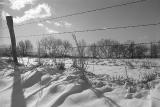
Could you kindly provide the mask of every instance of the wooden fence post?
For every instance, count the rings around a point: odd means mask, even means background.
[[[17,65],[18,63],[16,49],[16,42],[14,30],[13,25],[13,21],[12,16],[6,16],[7,23],[10,35],[11,40],[12,52],[13,59],[15,64]]]

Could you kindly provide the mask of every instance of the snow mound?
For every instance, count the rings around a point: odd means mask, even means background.
[[[69,67],[71,65],[67,65],[68,67],[65,71],[61,72],[55,69],[50,66],[43,66],[23,72],[21,75],[21,81],[15,81],[14,75],[12,76],[5,76],[5,78],[0,78],[0,107],[9,107],[13,104],[16,105],[15,100],[19,104],[26,104],[26,107],[159,107],[160,103],[160,80],[158,79],[152,81],[148,84],[152,88],[148,89],[142,89],[134,91],[127,91],[130,89],[123,86],[125,85],[120,85],[113,83],[109,82],[109,74],[98,74],[90,72],[82,72],[71,67]],[[116,60],[110,60],[106,61],[102,60],[103,61],[96,61],[96,63],[104,65],[112,65],[113,69],[116,64],[123,65],[122,61]],[[47,63],[53,64],[49,58]],[[66,62],[71,62],[71,60],[66,60]],[[20,96],[21,92],[25,96]],[[18,86],[17,83],[20,85],[17,89],[16,87]],[[30,59],[33,63],[35,61]],[[14,106],[17,107],[23,107],[21,106]],[[83,73],[86,75],[84,77]],[[24,101],[22,98],[24,97]],[[130,87],[130,85],[127,86]],[[22,88],[22,90],[19,89]]]

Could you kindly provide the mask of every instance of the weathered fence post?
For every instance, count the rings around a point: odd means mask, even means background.
[[[21,81],[20,70],[19,70],[17,65],[18,65],[17,55],[16,50],[16,41],[14,31],[13,25],[13,21],[12,16],[7,16],[6,18],[8,27],[10,34],[11,41],[12,47],[12,54],[14,62],[14,77],[13,82],[14,80],[13,84],[12,89],[11,107],[26,107],[25,99],[23,93],[23,88],[21,84]]]
[[[18,64],[17,56],[16,49],[16,41],[14,31],[13,25],[13,21],[12,16],[6,16],[7,23],[10,35],[12,47],[12,53],[13,59],[15,64]]]

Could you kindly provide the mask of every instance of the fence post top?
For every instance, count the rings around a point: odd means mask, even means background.
[[[6,20],[11,21],[13,20],[13,17],[11,16],[6,16]]]

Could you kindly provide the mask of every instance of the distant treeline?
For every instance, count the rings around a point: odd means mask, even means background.
[[[99,41],[95,43],[91,44],[87,44],[85,40],[82,40],[78,41],[78,47],[80,48],[74,47],[73,47],[71,43],[68,41],[54,38],[53,36],[48,36],[50,37],[45,37],[40,40],[37,44],[37,48],[34,48],[31,42],[32,41],[27,40],[18,42],[17,45],[17,52],[18,56],[27,57],[25,56],[36,57],[43,57],[66,58],[79,58],[78,52],[80,52],[83,58],[160,58],[160,41],[155,43],[156,42],[146,43],[139,43],[137,44],[133,41],[128,41],[124,43],[123,44],[117,41],[108,39],[102,39]],[[3,56],[7,56],[7,57],[11,56],[12,52],[11,51],[11,46],[7,48],[0,48],[0,55]]]

